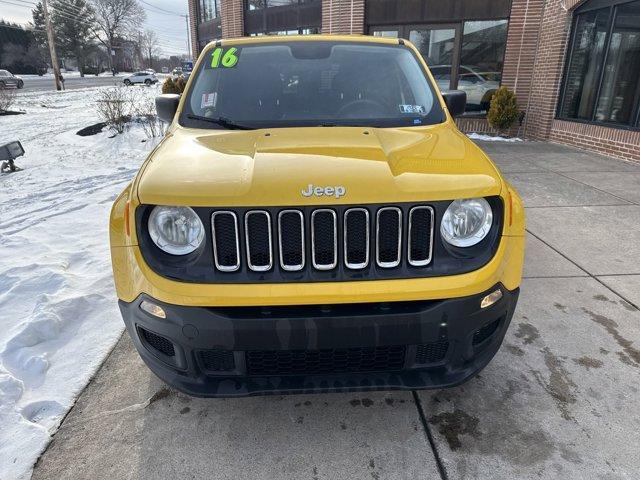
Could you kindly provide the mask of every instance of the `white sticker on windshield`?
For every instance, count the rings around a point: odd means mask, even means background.
[[[201,108],[215,107],[217,98],[217,92],[213,92],[215,93],[206,93],[202,94]]]
[[[425,112],[425,108],[421,105],[417,105],[401,104],[399,106],[401,113],[412,114],[424,114]]]

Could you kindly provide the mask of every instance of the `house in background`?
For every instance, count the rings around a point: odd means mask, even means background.
[[[457,120],[462,131],[492,132],[485,117],[492,93],[501,84],[515,92],[525,116],[516,133],[522,137],[563,143],[622,158],[640,161],[640,0],[188,0],[191,36],[194,59],[208,42],[217,39],[251,35],[328,33],[333,34],[360,34],[409,39],[416,45],[430,66],[441,89],[458,88],[467,91],[468,107],[465,116]]]

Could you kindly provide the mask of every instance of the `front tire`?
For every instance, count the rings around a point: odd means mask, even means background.
[[[130,80],[129,79],[125,79],[124,82],[124,83],[126,86],[130,86],[132,84]]]
[[[24,87],[24,83],[22,80],[18,82],[17,87],[18,89],[22,89]]]
[[[2,81],[0,81],[0,89],[5,89],[6,87],[5,83]]]
[[[152,83],[153,82],[149,79],[146,79],[144,82],[146,86],[150,86]]]

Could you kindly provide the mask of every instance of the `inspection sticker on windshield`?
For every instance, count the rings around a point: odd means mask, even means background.
[[[215,93],[206,93],[202,94],[201,108],[215,107],[217,98],[217,92],[213,92]]]
[[[425,112],[425,108],[421,105],[417,105],[401,104],[399,106],[401,113],[412,114],[424,114]]]
[[[425,112],[425,108],[421,105],[400,104],[399,106],[401,113],[414,114],[424,114]]]

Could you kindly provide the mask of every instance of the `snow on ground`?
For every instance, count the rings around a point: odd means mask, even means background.
[[[475,140],[484,141],[507,142],[522,142],[522,139],[516,137],[510,138],[499,136],[495,136],[480,134],[474,132],[467,134],[468,138]]]
[[[25,171],[0,176],[0,479],[29,478],[33,465],[70,407],[124,330],[113,287],[108,244],[108,217],[112,202],[134,174],[156,141],[141,142],[146,138],[140,127],[134,127],[127,133],[111,138],[108,132],[89,137],[79,137],[74,133],[81,128],[100,121],[95,111],[95,99],[101,87],[61,92],[20,92],[13,109],[27,111],[26,115],[0,116],[0,144],[19,139],[27,153],[15,162]],[[134,86],[136,95],[156,95],[160,89]]]

